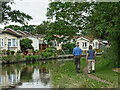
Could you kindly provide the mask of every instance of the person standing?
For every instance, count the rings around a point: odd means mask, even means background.
[[[76,72],[79,73],[80,67],[80,61],[82,54],[82,49],[80,49],[78,44],[76,44],[76,46],[73,50],[74,61],[75,65]]]
[[[92,70],[94,74],[95,72],[95,67],[96,57],[96,53],[93,49],[92,51],[92,46],[90,44],[89,49],[87,52],[86,59],[86,64],[88,64],[88,74],[90,74],[91,68],[92,65]]]

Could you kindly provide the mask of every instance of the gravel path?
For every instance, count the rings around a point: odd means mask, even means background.
[[[87,71],[87,65],[83,70],[84,74],[87,74],[88,77],[92,79],[94,79],[98,81],[112,85],[112,83],[106,80],[103,80],[91,74],[89,74],[87,73],[88,69]]]

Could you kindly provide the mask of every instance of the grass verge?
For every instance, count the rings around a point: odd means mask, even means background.
[[[108,60],[106,60],[101,57],[102,58],[98,58],[100,59],[99,62],[96,63],[96,73],[92,74],[104,80],[106,80],[114,84],[108,87],[112,88],[117,88],[118,86],[118,73],[113,71],[112,69],[113,69],[111,65],[113,64],[108,62],[111,62]]]
[[[54,88],[97,88],[108,87],[109,85],[95,80],[91,79],[86,75],[83,74],[83,69],[86,65],[85,60],[85,58],[82,58],[81,61],[81,68],[80,73],[76,73],[75,68],[74,62],[73,61],[65,62],[60,62],[62,63],[57,62],[54,64],[52,66],[50,70],[51,83],[51,87]]]

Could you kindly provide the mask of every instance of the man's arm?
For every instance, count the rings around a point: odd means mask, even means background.
[[[96,51],[94,54],[95,60],[95,64],[96,62]]]
[[[75,53],[74,49],[73,48],[73,57]]]
[[[80,51],[81,55],[80,53],[80,59],[82,56],[82,48]]]

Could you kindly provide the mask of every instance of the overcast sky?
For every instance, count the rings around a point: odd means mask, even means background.
[[[15,0],[15,4],[11,5],[12,9],[20,10],[21,11],[32,16],[33,20],[29,21],[28,24],[35,25],[39,25],[39,24],[43,22],[41,21],[47,20],[46,14],[49,2],[49,0]],[[21,24],[15,23],[11,23],[10,24],[15,25],[19,25]],[[0,25],[0,28],[3,28],[4,26],[5,25]]]

